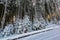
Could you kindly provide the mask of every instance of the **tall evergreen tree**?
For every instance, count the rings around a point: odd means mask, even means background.
[[[44,4],[45,8],[45,19],[48,19],[49,21],[53,18],[59,17],[58,16],[57,17],[58,13],[57,9],[58,11],[56,0],[45,0],[45,6]]]
[[[34,12],[34,10],[32,0],[21,0],[20,3],[21,9],[21,13],[19,14],[22,14],[22,18],[25,16],[23,15],[28,15],[32,21],[33,17],[32,19]]]

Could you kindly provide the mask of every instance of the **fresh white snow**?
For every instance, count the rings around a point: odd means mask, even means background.
[[[26,33],[19,35],[14,35],[6,38],[0,39],[2,40],[9,39],[13,39],[24,36],[36,33],[38,33],[38,34],[32,35],[24,38],[18,39],[16,40],[47,40],[51,38],[57,37],[59,37],[60,35],[60,30],[59,32],[60,28],[60,25],[55,25],[55,28],[54,26],[53,28],[54,25],[52,25],[52,27],[44,29],[42,30],[32,32],[28,33]],[[46,30],[51,29],[53,30],[48,31]],[[44,32],[41,31],[46,31]],[[41,33],[39,33],[39,32],[40,32]],[[52,37],[52,36],[53,36],[54,37]]]
[[[19,39],[17,40],[60,40],[60,25],[56,25],[55,27],[59,27],[52,30],[41,33],[34,35],[27,37]]]

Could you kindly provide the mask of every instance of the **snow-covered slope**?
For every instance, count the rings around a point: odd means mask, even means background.
[[[52,30],[41,33],[34,35],[27,37],[20,39],[17,40],[60,40],[60,25],[55,25],[55,27],[59,27]]]
[[[14,35],[6,38],[0,39],[1,40],[14,39],[19,40],[44,40],[47,39],[45,40],[56,37],[59,37],[60,35],[60,30],[59,32],[60,28],[60,25],[56,25],[57,26],[53,27],[54,25],[52,25],[52,27],[41,30],[28,33],[27,33],[20,35]],[[19,37],[21,39],[18,39]],[[29,36],[26,35],[31,35]],[[51,30],[52,29],[54,30]],[[35,35],[32,35],[33,34]],[[24,37],[25,36],[27,37]],[[54,37],[52,37],[52,36],[53,36]],[[16,38],[17,38],[17,39],[16,39]]]

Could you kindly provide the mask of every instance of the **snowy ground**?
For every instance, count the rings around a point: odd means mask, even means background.
[[[48,27],[51,27],[55,29],[48,31],[40,33],[26,37],[17,39],[15,40],[60,40],[60,30],[59,32],[60,28],[60,25],[53,24],[46,27],[50,28]],[[19,35],[13,35],[15,36],[11,36],[10,38],[14,38],[19,36]],[[3,38],[5,39],[0,39],[0,40],[4,40],[9,38]],[[23,35],[20,35],[20,37],[21,36]],[[56,28],[54,28],[55,26]],[[38,31],[37,30],[37,32],[38,32]],[[28,32],[28,34],[29,34],[29,33]],[[25,35],[25,34],[24,33],[24,35]],[[27,34],[26,33],[26,35],[27,35]]]
[[[34,35],[27,37],[19,39],[16,40],[60,40],[60,25],[56,25],[53,27],[59,27],[55,29],[53,29],[53,30],[42,33],[41,33]]]

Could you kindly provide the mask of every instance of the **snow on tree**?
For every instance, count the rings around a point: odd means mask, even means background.
[[[23,21],[22,25],[23,29],[22,27],[23,31],[24,32],[28,32],[32,31],[32,23],[29,19],[29,16],[27,15],[25,15]]]
[[[17,18],[14,24],[15,34],[21,34],[22,32],[22,20],[18,18]]]
[[[34,30],[44,29],[46,24],[45,19],[44,21],[43,17],[40,17],[39,21],[36,17],[34,20],[33,27]]]
[[[6,0],[6,3],[3,17],[2,22],[2,26],[1,24],[2,28],[5,22],[6,21],[8,20],[4,18],[7,16],[9,16],[8,19],[9,17],[10,21],[6,23],[8,23],[12,20],[13,22],[9,24],[6,25],[2,32],[0,33],[0,37],[4,36],[3,37],[9,36],[15,34],[20,34],[29,32],[37,30],[40,30],[46,28],[45,26],[49,24],[49,19],[51,24],[58,22],[57,21],[57,20],[55,16],[57,13],[56,10],[57,10],[56,6],[55,2],[56,4],[56,0],[55,1],[53,0],[36,0],[36,4],[35,2],[34,7],[32,1],[33,0],[10,0],[7,2]],[[14,15],[16,19],[15,20],[14,22],[13,19]],[[54,13],[55,15],[53,15]],[[16,1],[17,1],[17,2],[16,3]],[[7,6],[8,6],[8,7],[7,8]],[[35,8],[35,9],[34,10],[34,8]],[[7,12],[7,10],[8,10],[8,11]],[[18,11],[18,12],[17,13],[17,11]],[[52,15],[51,16],[51,14],[52,14]],[[10,17],[11,17],[11,18],[10,19]]]
[[[12,35],[13,33],[13,29],[14,29],[12,24],[8,24],[7,27],[6,25],[2,33],[2,36],[6,37]]]
[[[33,30],[37,30],[39,28],[40,24],[39,20],[36,18],[35,17],[33,24]]]
[[[44,29],[46,24],[45,19],[44,21],[43,17],[40,17],[40,20],[39,20],[41,24],[42,29]]]
[[[43,14],[45,14],[44,11],[45,13],[44,9],[45,11],[44,7],[44,3],[46,3],[42,0],[36,0],[35,7],[35,13],[34,18],[35,16],[34,21],[33,26],[34,24],[33,29],[37,30],[36,29],[38,30],[46,27],[44,27],[45,25],[45,20],[43,18]]]

